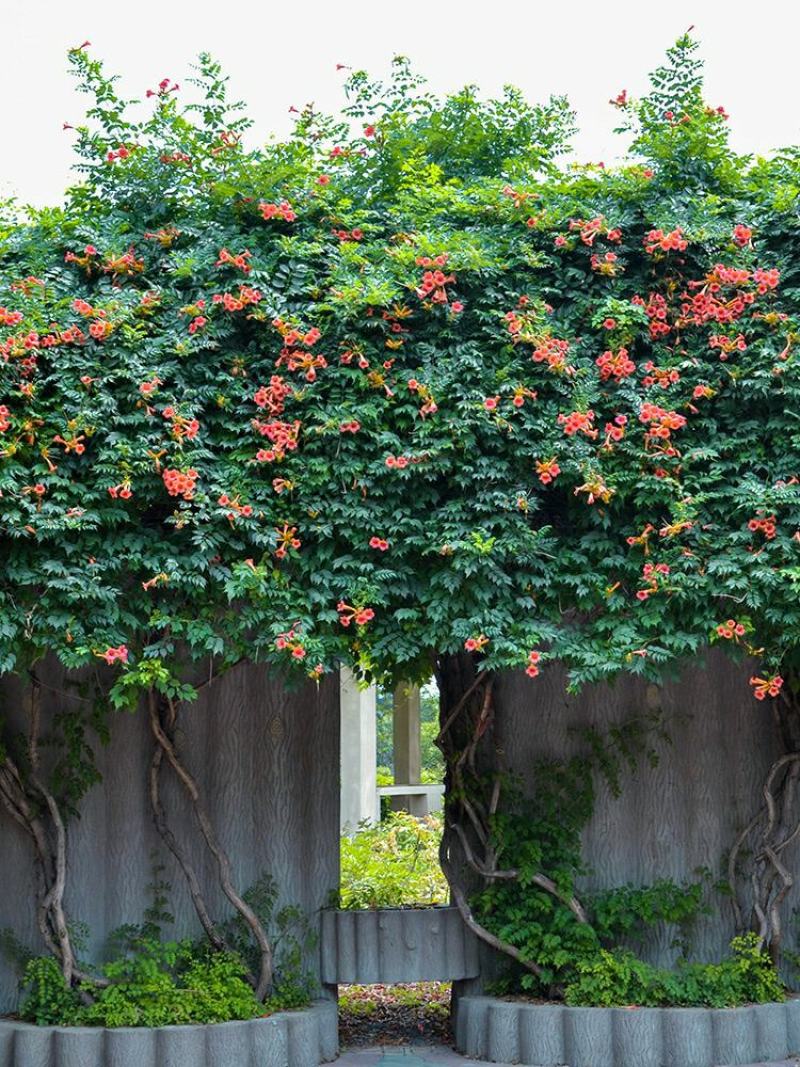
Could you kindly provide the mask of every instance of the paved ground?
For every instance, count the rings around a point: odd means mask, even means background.
[[[450,1050],[441,1047],[431,1048],[414,1048],[358,1050],[344,1053],[331,1067],[485,1067],[484,1062],[467,1059]],[[798,1061],[793,1059],[769,1064],[755,1064],[748,1067],[798,1067]]]
[[[466,1059],[449,1049],[440,1047],[416,1047],[412,1048],[394,1048],[363,1050],[358,1050],[344,1053],[332,1067],[485,1067],[485,1064]],[[789,1067],[797,1067],[796,1063]]]

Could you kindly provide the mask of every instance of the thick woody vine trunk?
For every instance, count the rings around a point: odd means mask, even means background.
[[[251,979],[257,998],[263,1000],[271,990],[273,974],[272,946],[265,929],[257,915],[236,889],[233,883],[231,862],[220,842],[200,795],[198,784],[182,760],[175,744],[175,734],[179,708],[175,702],[151,692],[149,696],[149,714],[151,729],[156,745],[150,769],[150,795],[156,826],[165,842],[177,859],[187,880],[194,905],[202,925],[212,943],[219,948],[225,945],[210,918],[207,907],[200,891],[198,879],[186,856],[169,829],[160,800],[159,775],[164,756],[171,767],[190,801],[204,840],[217,865],[219,882],[224,894],[248,928],[258,949],[260,960],[259,974]]]
[[[161,799],[160,785],[161,773],[164,757],[164,747],[157,741],[151,761],[149,775],[149,795],[154,822],[157,830],[166,846],[176,859],[186,880],[194,908],[203,929],[211,944],[218,950],[225,950],[227,946],[211,918],[207,904],[201,890],[198,876],[185,851],[178,842],[169,825],[166,812]],[[158,700],[155,693],[151,692],[148,696],[150,721],[152,730],[154,721],[159,722]]]
[[[784,904],[794,882],[788,861],[790,850],[800,837],[800,704],[793,686],[785,686],[779,696],[771,701],[773,721],[782,752],[768,770],[763,786],[761,803],[750,821],[740,832],[728,856],[728,879],[737,932],[755,931],[776,965],[780,962],[784,930]]]
[[[445,759],[445,823],[440,852],[440,862],[451,889],[452,897],[466,924],[479,938],[496,950],[508,956],[540,978],[542,972],[536,961],[528,959],[514,946],[501,940],[478,922],[469,904],[468,885],[483,887],[495,880],[518,878],[517,869],[504,868],[497,852],[492,824],[499,807],[502,792],[503,770],[493,741],[495,676],[481,670],[475,658],[468,654],[441,656],[436,663],[436,676],[440,694],[440,731],[435,741]],[[575,897],[565,898],[553,881],[542,872],[533,877],[532,882],[569,907],[579,922],[587,922],[586,912]]]
[[[67,836],[65,820],[55,795],[46,784],[40,763],[41,695],[39,680],[32,675],[27,712],[27,734],[23,758],[16,758],[4,747],[0,764],[0,803],[30,838],[34,849],[37,886],[37,924],[47,948],[59,962],[65,981],[69,985],[76,981],[93,981],[78,968],[64,904],[67,874]]]

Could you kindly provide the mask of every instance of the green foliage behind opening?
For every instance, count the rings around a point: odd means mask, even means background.
[[[375,826],[365,825],[352,837],[343,837],[341,843],[341,878],[339,906],[345,908],[371,908],[436,905],[449,903],[449,890],[439,864],[438,853],[442,829],[441,816],[433,814],[421,819],[404,812],[390,812],[382,822]]]

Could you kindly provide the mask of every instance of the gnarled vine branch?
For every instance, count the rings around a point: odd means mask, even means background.
[[[81,970],[76,959],[64,904],[67,876],[67,834],[66,823],[55,794],[47,785],[41,768],[40,751],[41,717],[41,688],[38,678],[31,672],[30,700],[27,714],[28,726],[23,761],[17,761],[5,747],[0,750],[0,802],[13,819],[29,836],[34,848],[37,891],[37,925],[47,948],[58,961],[67,984],[78,982],[98,986],[108,983]]]
[[[773,720],[780,746],[784,751],[769,767],[762,789],[762,801],[754,815],[738,835],[728,855],[727,875],[737,932],[755,931],[777,965],[779,961],[784,934],[783,905],[794,883],[794,878],[784,858],[786,851],[800,836],[800,806],[798,802],[798,784],[800,780],[800,712],[794,686],[788,685],[772,703]]]
[[[178,754],[174,740],[178,711],[177,705],[172,699],[156,696],[150,702],[150,721],[152,733],[158,747],[166,758],[189,798],[203,837],[217,865],[219,881],[223,892],[250,931],[259,950],[260,960],[259,975],[251,980],[258,999],[263,1000],[269,992],[272,984],[273,967],[271,943],[263,925],[254,911],[238,892],[233,883],[230,859],[219,841],[209,816],[201,800],[198,784]],[[194,882],[198,896],[193,898],[196,909],[200,905],[210,923],[196,878],[189,874],[191,868],[180,863],[185,875]],[[153,779],[153,764],[151,764],[151,791]],[[156,763],[156,781],[160,764]]]
[[[160,778],[164,755],[164,748],[158,743],[154,749],[149,771],[149,795],[155,826],[166,846],[175,858],[183,873],[187,883],[194,908],[203,929],[211,944],[218,950],[225,950],[227,946],[212,919],[206,902],[201,890],[198,876],[187,855],[178,842],[169,826],[166,814],[161,800],[160,787]],[[153,719],[158,720],[158,707],[157,696],[152,689],[148,695],[149,713],[152,728]]]
[[[481,766],[481,744],[490,734],[494,719],[494,678],[490,673],[475,669],[471,658],[460,656],[439,664],[437,672],[442,699],[441,728],[435,742],[444,756],[446,767],[446,796],[445,825],[440,852],[440,862],[451,889],[452,897],[467,926],[485,943],[515,960],[538,977],[542,978],[542,968],[513,945],[502,940],[481,925],[472,911],[456,860],[459,851],[464,863],[485,885],[494,881],[516,879],[520,873],[514,868],[504,869],[499,863],[492,823],[499,807],[502,789],[502,774],[497,770],[495,756],[485,768]],[[577,898],[563,893],[552,879],[540,871],[531,877],[531,882],[569,908],[579,923],[588,921],[585,909]]]

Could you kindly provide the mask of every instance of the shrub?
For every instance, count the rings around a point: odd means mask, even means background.
[[[79,990],[67,986],[55,960],[40,957],[28,963],[23,980],[26,993],[20,1008],[20,1017],[40,1025],[123,1027],[149,1027],[195,1023],[202,1024],[252,1018],[265,1013],[265,1006],[257,1001],[251,988],[244,979],[245,969],[240,958],[234,954],[200,949],[189,942],[165,942],[149,941],[141,944],[136,952],[104,965],[101,971],[110,984],[100,988],[92,987],[93,1001],[87,1005],[82,1002]]]
[[[75,989],[67,986],[62,973],[55,959],[51,957],[37,957],[29,960],[25,967],[23,981],[24,996],[20,1008],[20,1016],[23,1020],[42,1026],[67,1025],[69,1020],[74,1020],[80,1008],[80,1001]]]
[[[339,900],[341,908],[370,908],[430,905],[448,903],[449,889],[439,864],[438,853],[442,830],[442,817],[433,814],[421,819],[404,812],[391,812],[386,819],[376,826],[365,824],[352,838],[344,837],[341,843],[341,882]]]
[[[160,866],[156,866],[150,890],[153,898],[141,923],[122,926],[109,935],[108,950],[114,957],[100,968],[100,976],[108,983],[95,983],[92,976],[79,987],[67,986],[55,958],[27,958],[23,963],[21,1018],[39,1025],[150,1026],[224,1022],[305,1006],[314,994],[315,980],[306,968],[307,954],[317,946],[317,935],[302,910],[292,904],[277,908],[277,891],[273,879],[264,873],[243,895],[269,933],[274,956],[273,992],[263,1003],[258,1001],[245,976],[255,968],[257,950],[240,915],[234,915],[216,926],[230,951],[215,951],[205,942],[163,940],[162,925],[175,921],[168,909],[170,885],[162,879]],[[20,946],[15,941],[5,946],[10,959],[20,959]]]
[[[301,908],[293,904],[278,906],[277,886],[272,876],[265,873],[245,891],[244,898],[253,910],[269,934],[273,953],[273,989],[265,1004],[266,1010],[279,1010],[302,1007],[312,998],[317,981],[307,968],[309,955],[318,947],[318,934]],[[253,974],[258,966],[258,950],[251,937],[249,928],[240,915],[235,915],[220,927],[227,944],[243,959]]]
[[[565,997],[567,1004],[582,1006],[704,1006],[720,1008],[756,1003],[781,1001],[785,999],[785,990],[770,958],[762,949],[755,933],[733,939],[731,943],[733,955],[719,964],[683,963],[674,971],[657,968],[622,950],[609,951],[604,949],[576,961],[576,977],[566,986]]]
[[[498,984],[500,992],[519,991],[564,995],[568,1003],[580,1005],[726,1005],[783,998],[782,986],[772,961],[752,935],[733,940],[734,957],[719,964],[683,963],[674,971],[654,967],[618,943],[634,944],[645,932],[664,923],[677,928],[688,952],[688,935],[695,918],[709,910],[705,897],[709,872],[700,870],[701,879],[692,883],[660,879],[647,886],[624,885],[585,896],[583,919],[569,906],[576,900],[580,876],[587,873],[581,857],[581,834],[592,813],[598,774],[615,794],[622,790],[622,769],[634,770],[642,758],[654,759],[650,736],[655,730],[665,737],[659,718],[626,721],[605,736],[592,728],[584,734],[588,749],[564,763],[542,761],[536,768],[536,792],[527,799],[518,793],[494,822],[496,842],[507,864],[518,869],[517,879],[497,879],[473,899],[476,916],[489,930],[539,965],[541,976],[515,972]],[[543,872],[556,890],[546,890],[535,879]]]

